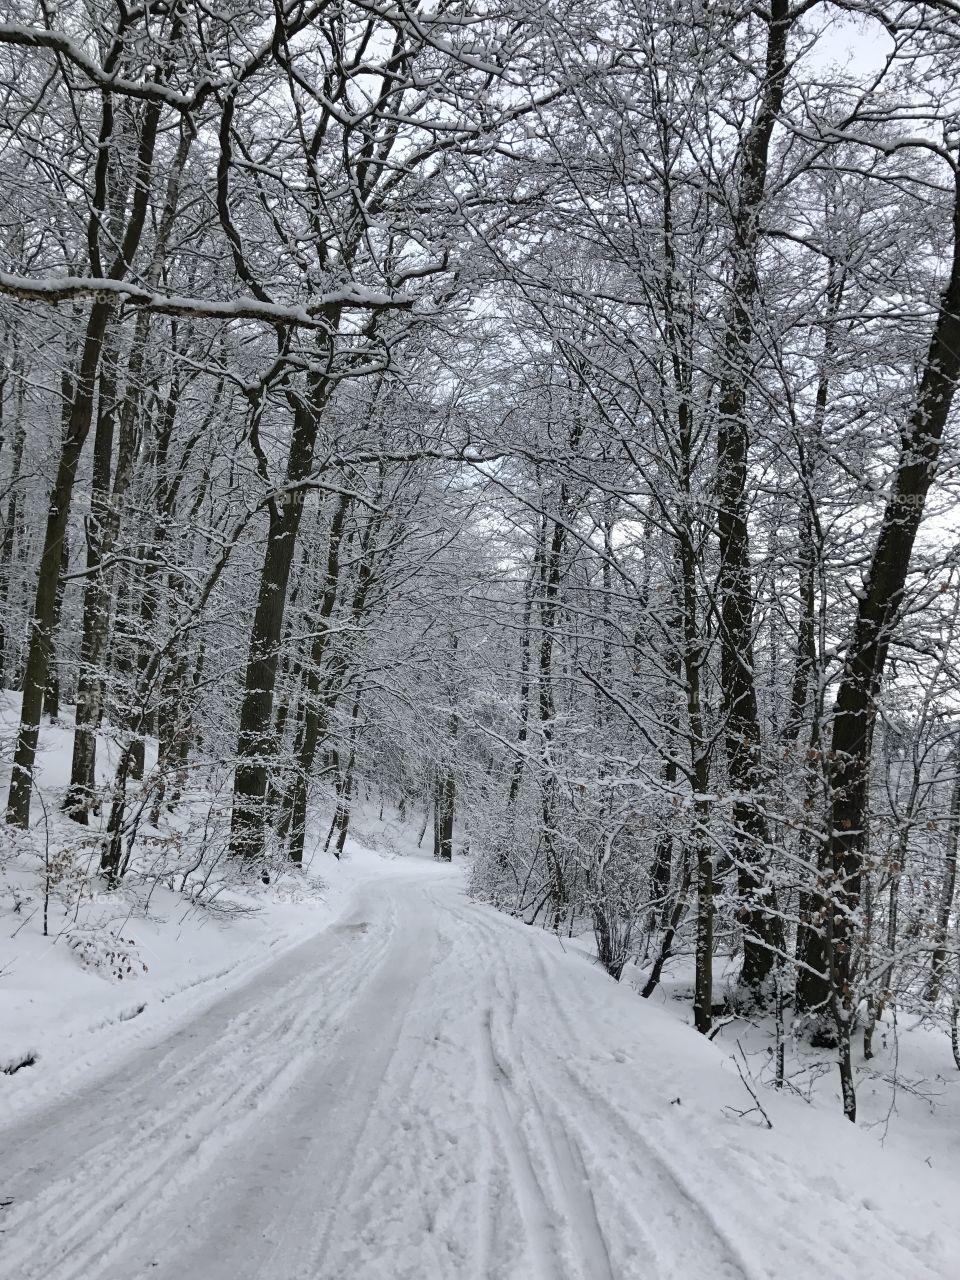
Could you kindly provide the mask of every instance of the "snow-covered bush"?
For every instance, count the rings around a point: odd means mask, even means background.
[[[68,947],[81,967],[93,971],[110,980],[119,981],[139,976],[147,971],[147,966],[138,953],[135,941],[131,938],[125,938],[105,928],[92,925],[75,925],[67,931],[64,937]]]

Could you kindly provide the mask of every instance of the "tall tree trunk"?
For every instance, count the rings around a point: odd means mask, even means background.
[[[86,824],[88,812],[95,804],[96,730],[99,726],[103,684],[101,664],[107,632],[108,595],[101,580],[100,568],[108,520],[117,390],[118,333],[112,324],[105,338],[98,389],[98,408],[93,450],[90,509],[86,524],[86,580],[84,594],[71,780],[64,806],[66,812],[78,822]]]
[[[704,722],[701,694],[701,682],[704,654],[697,616],[696,557],[690,525],[680,531],[679,559],[682,577],[683,623],[683,669],[687,703],[687,720],[691,758],[690,772],[695,822],[693,852],[698,897],[695,954],[694,1014],[696,1029],[706,1035],[712,1027],[713,955],[715,874],[714,856],[709,837],[710,799],[710,747]]]
[[[115,303],[100,297],[90,306],[77,372],[73,382],[69,415],[49,504],[28,646],[20,725],[11,778],[6,817],[9,824],[26,829],[29,825],[32,788],[43,696],[47,678],[62,545],[67,527],[79,460],[92,423],[98,374],[106,331]],[[121,235],[115,235],[118,251],[106,276],[119,282],[128,275],[140,243],[148,209],[154,153],[163,104],[151,100],[144,106],[136,157],[136,172],[130,209]],[[99,276],[101,268],[99,236],[109,188],[113,110],[111,94],[102,93],[101,143],[97,159],[98,200],[88,224],[88,241],[91,251],[91,270]],[[106,66],[120,56],[122,44],[116,43]]]
[[[451,862],[453,853],[454,826],[456,799],[456,783],[455,764],[459,726],[459,717],[456,707],[456,693],[452,681],[447,691],[452,705],[444,743],[444,754],[438,770],[437,799],[437,837],[435,856],[440,861]],[[450,651],[455,659],[458,647],[458,637],[454,634]]]
[[[15,557],[19,518],[20,481],[26,437],[24,422],[24,399],[22,362],[19,352],[15,352],[8,381],[13,383],[10,399],[5,408],[5,424],[13,420],[13,432],[9,484],[9,498],[0,541],[0,689],[10,688],[12,668],[8,622],[11,582]]]
[[[765,867],[769,859],[770,837],[762,806],[767,777],[763,764],[760,721],[756,690],[753,634],[754,608],[748,525],[747,481],[749,458],[747,391],[753,359],[754,311],[759,289],[757,259],[760,212],[766,186],[770,138],[782,104],[788,68],[787,41],[793,18],[787,0],[773,0],[770,10],[763,83],[757,115],[740,148],[731,283],[732,307],[724,339],[724,372],[721,380],[717,442],[718,531],[720,555],[721,679],[725,725],[724,739],[731,785],[737,797],[733,806],[733,858],[738,872],[738,918],[744,930],[744,958],[739,982],[759,998],[783,947],[783,928],[772,908],[771,890],[765,883]]]
[[[555,704],[553,688],[553,655],[560,583],[562,578],[562,559],[565,547],[565,526],[561,518],[553,522],[552,535],[540,566],[540,642],[538,654],[538,701],[542,750],[543,777],[541,781],[541,810],[542,838],[547,860],[554,911],[554,927],[559,929],[567,897],[564,870],[556,845],[556,762],[553,758]],[[559,508],[565,515],[567,503],[566,486],[562,484]]]
[[[531,621],[534,590],[534,577],[532,573],[526,585],[520,635],[519,708],[519,724],[517,732],[516,748],[511,769],[507,803],[507,811],[510,816],[514,813],[524,774],[526,745],[529,734],[529,725],[531,682],[530,677]]]
[[[706,1035],[712,1027],[713,947],[715,903],[715,868],[709,828],[711,810],[710,787],[712,747],[704,719],[702,685],[707,639],[699,608],[698,589],[698,504],[693,493],[694,452],[693,365],[689,352],[691,315],[686,307],[679,306],[674,283],[680,278],[677,268],[670,187],[666,188],[664,210],[664,253],[667,269],[664,292],[674,394],[676,398],[676,485],[675,508],[670,518],[675,550],[674,575],[679,668],[686,705],[686,724],[690,757],[688,776],[693,797],[694,828],[685,872],[661,948],[660,958],[643,993],[649,996],[659,978],[681,916],[690,884],[695,880],[697,892],[694,998],[694,1014],[696,1029]],[[675,657],[669,659],[676,669]]]
[[[56,642],[60,630],[67,574],[69,570],[69,540],[65,534],[61,547],[61,557],[50,636],[50,660],[48,664],[47,681],[44,693],[43,712],[51,722],[56,721],[59,715],[61,695],[61,680],[59,664],[56,659]]]
[[[356,753],[359,729],[359,712],[361,696],[359,690],[354,697],[348,734],[349,747],[346,765],[340,779],[337,791],[337,803],[331,830],[336,832],[336,840],[334,846],[334,855],[338,860],[342,859],[351,819],[355,782]]]
[[[694,871],[693,863],[688,859],[679,880],[671,911],[665,921],[664,931],[657,956],[647,981],[641,991],[642,998],[649,998],[659,984],[664,966],[671,956],[676,933],[687,907],[687,901]],[[712,944],[710,950],[710,966],[698,966],[697,972],[698,984],[702,980],[707,991],[705,1001],[702,996],[697,1000],[698,1008],[709,1007],[712,1001]]]
[[[239,725],[229,852],[238,857],[255,860],[265,852],[265,804],[268,783],[269,761],[273,753],[272,727],[274,694],[288,586],[302,516],[304,489],[294,488],[270,502],[267,541],[249,647]],[[332,386],[324,379],[313,379],[308,402],[297,401],[286,472],[286,485],[296,485],[309,477],[320,420]]]
[[[713,951],[714,927],[714,867],[712,851],[708,843],[701,841],[697,854],[697,877],[698,905],[696,925],[695,958],[695,976],[693,1005],[695,1026],[701,1034],[708,1034],[712,1027]]]
[[[822,671],[818,663],[817,628],[817,577],[822,555],[822,535],[817,508],[821,448],[836,347],[837,317],[846,286],[846,273],[831,262],[826,283],[825,341],[819,368],[810,438],[797,438],[798,468],[801,485],[798,538],[798,589],[800,613],[790,705],[784,729],[784,740],[788,747],[797,743],[805,723],[809,723],[809,743],[802,769],[806,822],[800,836],[798,852],[802,861],[811,864],[808,881],[801,886],[798,910],[795,998],[797,1012],[813,1011],[828,965],[824,920],[818,914],[826,870],[824,842],[811,831],[818,809],[817,802],[822,785],[821,720],[823,708]]]
[[[914,543],[939,460],[942,437],[960,376],[960,168],[954,168],[953,257],[912,413],[901,434],[900,451],[892,486],[864,585],[838,691],[832,726],[830,758],[831,809],[828,840],[832,881],[823,910],[827,920],[831,965],[830,993],[842,1043],[849,1040],[857,1000],[853,968],[867,829],[869,771],[876,706],[893,631],[900,617]],[[843,1076],[845,1112],[850,1121],[856,1119],[856,1101],[849,1078]]]
[[[172,438],[183,386],[176,375],[155,427],[154,462],[156,490],[156,514],[148,540],[138,548],[139,578],[132,585],[128,576],[121,580],[121,589],[131,601],[130,610],[138,613],[138,623],[125,638],[114,664],[118,675],[142,696],[151,697],[151,685],[144,678],[154,659],[161,601],[159,587],[162,552],[169,539],[181,493],[197,444],[206,437],[221,402],[223,379],[219,379],[203,420],[186,441],[175,467],[169,467]],[[136,726],[136,736],[130,750],[129,779],[138,781],[144,777],[146,736],[156,732],[157,707],[154,699],[148,706],[128,705],[125,718],[128,727]],[[185,512],[184,525],[192,526],[210,479],[209,462],[203,468],[197,482],[197,497]],[[171,573],[167,578],[170,593],[175,594],[179,583]],[[130,421],[135,424],[142,408],[138,400]],[[156,415],[143,412],[144,429]],[[117,609],[120,618],[124,610]]]
[[[946,967],[948,930],[956,891],[958,852],[960,841],[960,747],[952,753],[951,762],[954,769],[954,779],[952,784],[946,838],[943,878],[941,883],[936,925],[935,946],[932,957],[930,978],[924,993],[924,999],[933,1004],[938,1000]]]
[[[85,824],[88,811],[95,808],[96,736],[104,713],[105,659],[109,642],[112,571],[103,568],[103,562],[111,555],[120,532],[122,507],[134,471],[143,394],[142,382],[150,328],[150,315],[143,311],[137,318],[126,370],[124,393],[116,414],[117,389],[114,351],[101,374],[97,426],[94,441],[91,505],[87,534],[87,576],[84,595],[76,717],[70,784],[64,807],[72,818]],[[164,429],[169,437],[179,400],[179,383],[176,373],[164,409]],[[131,777],[143,777],[139,748],[132,749],[129,770]],[[115,416],[118,420],[117,458],[111,486]]]
[[[340,547],[351,500],[347,494],[338,499],[333,512],[328,536],[326,569],[323,589],[314,618],[314,634],[301,689],[302,710],[294,743],[296,770],[292,783],[286,794],[281,827],[288,841],[288,858],[297,865],[303,862],[309,780],[313,770],[317,749],[323,733],[325,712],[320,699],[323,665],[330,636],[329,624],[336,602],[340,578]]]
[[[678,745],[681,723],[681,709],[678,696],[683,680],[683,610],[680,604],[666,622],[672,646],[666,657],[667,675],[667,695],[670,700],[665,717],[668,755],[663,767],[664,792],[671,802],[676,793],[676,786],[679,776]],[[650,894],[651,902],[650,929],[654,928],[658,920],[665,926],[671,917],[670,890],[673,868],[674,836],[671,827],[672,815],[668,810],[662,831],[657,840],[650,877]]]
[[[97,375],[106,328],[111,312],[111,303],[95,302],[90,309],[79,368],[73,382],[71,406],[48,511],[29,638],[19,733],[15,750],[6,817],[8,824],[25,829],[29,826],[32,786],[44,692],[46,687],[63,547],[79,460],[92,421]]]

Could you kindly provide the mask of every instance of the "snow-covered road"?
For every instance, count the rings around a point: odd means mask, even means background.
[[[0,1272],[5,1280],[255,1280],[567,1280],[703,1280],[816,1275],[921,1280],[960,1275],[955,1228],[929,1191],[898,1171],[876,1172],[881,1152],[872,1140],[789,1100],[772,1099],[776,1136],[723,1108],[749,1108],[750,1100],[722,1053],[546,936],[466,900],[457,874],[416,869],[362,886],[348,914],[153,1045],[141,1045],[113,1071],[2,1134]]]

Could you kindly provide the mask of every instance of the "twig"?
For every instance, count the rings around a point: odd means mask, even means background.
[[[707,1039],[712,1041],[724,1027],[737,1020],[738,1015],[734,1014],[730,1014],[717,1021],[707,1035]]]
[[[732,1057],[744,1086],[754,1102],[754,1107],[741,1111],[729,1106],[724,1109],[730,1111],[739,1118],[743,1118],[751,1114],[755,1111],[759,1112],[768,1130],[772,1130],[773,1126],[771,1121],[760,1101],[756,1091],[748,1079],[750,1073],[748,1064],[741,1044],[738,1039],[736,1044],[746,1068],[746,1075],[735,1055]]]

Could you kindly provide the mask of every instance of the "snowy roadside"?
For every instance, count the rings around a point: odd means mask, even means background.
[[[324,859],[323,877],[307,872],[269,886],[235,887],[218,895],[216,913],[160,885],[152,890],[147,910],[137,894],[119,891],[85,906],[81,920],[100,922],[92,937],[116,936],[121,943],[112,957],[100,954],[93,965],[84,962],[70,942],[79,935],[63,911],[53,908],[49,937],[42,937],[39,920],[6,913],[0,943],[0,1125],[58,1097],[85,1077],[112,1069],[124,1055],[153,1038],[159,1039],[231,990],[242,986],[283,955],[335,923],[349,909],[358,886],[404,867],[404,861],[350,843],[346,860]]]
[[[363,814],[341,861],[316,855],[303,870],[286,873],[269,884],[243,882],[222,855],[206,855],[217,795],[199,792],[185,799],[175,819],[165,814],[160,828],[144,823],[146,855],[117,889],[109,891],[96,872],[105,813],[83,827],[67,819],[61,808],[70,773],[73,711],[65,707],[58,722],[44,725],[39,751],[33,829],[21,835],[6,829],[0,851],[0,1126],[52,1101],[90,1075],[108,1071],[135,1048],[162,1036],[336,921],[349,907],[358,885],[390,873],[399,852],[415,853],[415,838],[399,826]],[[19,713],[19,694],[0,692],[0,734],[10,743]],[[107,785],[116,766],[116,745],[106,732],[98,740],[97,779]],[[5,790],[9,774],[7,760],[0,767],[0,789]],[[155,758],[156,743],[147,739],[147,768]],[[163,855],[152,868],[150,846]],[[50,890],[44,904],[44,879]]]
[[[960,1127],[960,1075],[953,1062],[948,1034],[914,1014],[898,1014],[895,1006],[887,1010],[877,1025],[871,1060],[864,1057],[862,1028],[853,1041],[853,1063],[858,1102],[858,1131],[890,1155],[908,1158],[948,1182],[953,1188],[951,1194],[960,1196],[960,1163],[958,1159]],[[812,1114],[822,1114],[828,1123],[843,1114],[835,1050],[812,1047],[804,1034],[791,1034],[789,1007],[785,1032],[785,1064],[783,1094],[801,1101]],[[765,1105],[774,1096],[776,1029],[772,1013],[739,1016],[719,1023],[713,1042],[733,1070],[737,1061],[750,1077]],[[684,957],[670,972],[649,1002],[685,1027],[691,1023],[690,1004],[693,976],[692,964]],[[643,985],[643,972],[631,966],[623,980],[637,991]],[[719,965],[721,980],[734,977],[736,961]]]
[[[776,1027],[773,1012],[720,1017],[709,1050],[722,1059],[724,1071],[734,1079],[744,1075],[763,1107],[772,1113],[786,1103],[801,1136],[807,1124],[826,1133],[838,1122],[842,1141],[864,1147],[864,1164],[877,1178],[894,1171],[895,1201],[916,1180],[935,1189],[944,1205],[960,1197],[960,1074],[954,1066],[949,1039],[943,1028],[912,1014],[899,1015],[893,1006],[878,1021],[871,1060],[864,1058],[862,1030],[853,1041],[853,1062],[858,1101],[856,1136],[848,1138],[849,1124],[843,1120],[835,1050],[811,1046],[807,1037],[790,1026],[790,1009],[786,1009],[784,1081],[782,1089],[776,1089]],[[692,1009],[693,959],[687,954],[672,959],[649,1001],[639,997],[650,971],[635,960],[626,965],[620,985],[665,1026],[672,1024],[671,1041],[678,1031],[677,1062],[699,1052],[702,1039],[694,1033]],[[587,932],[562,940],[563,950],[580,961],[599,968],[594,939]],[[738,968],[737,958],[716,957],[717,991],[732,983]],[[746,1084],[740,1092],[747,1108],[753,1107]],[[870,1145],[875,1143],[875,1158],[869,1159]]]

